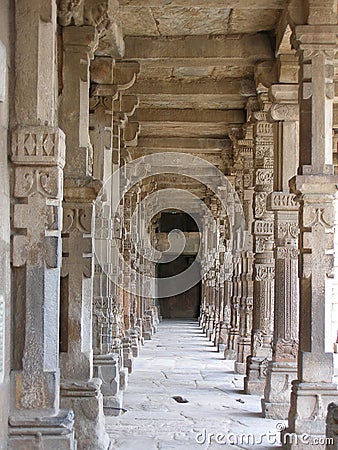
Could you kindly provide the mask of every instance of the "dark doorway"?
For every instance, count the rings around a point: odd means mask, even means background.
[[[195,318],[199,317],[201,296],[201,284],[199,281],[197,284],[186,291],[174,296],[170,297],[159,298],[160,310],[161,316],[165,319],[182,319]],[[157,275],[159,278],[170,277],[182,272],[186,270],[191,265],[195,258],[191,256],[181,255],[174,260],[168,263],[160,263],[157,267]],[[161,293],[159,291],[159,297],[161,297]]]

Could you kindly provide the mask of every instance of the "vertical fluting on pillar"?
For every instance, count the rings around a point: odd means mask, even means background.
[[[252,343],[252,354],[248,357],[247,374],[245,381],[245,393],[262,395],[264,391],[267,364],[272,355],[273,312],[275,270],[274,261],[273,213],[267,210],[267,198],[273,189],[273,167],[274,145],[274,133],[273,124],[269,123],[267,117],[270,105],[266,88],[262,87],[258,89],[259,95],[260,110],[253,112],[254,146],[254,219],[253,227],[254,247],[253,320]]]
[[[295,26],[292,42],[297,50],[300,62],[300,87],[299,91],[300,113],[300,174],[291,180],[290,185],[299,202],[299,216],[300,236],[299,240],[300,288],[299,356],[298,369],[298,378],[292,385],[291,403],[288,431],[296,435],[309,434],[309,444],[319,436],[325,436],[325,420],[327,405],[338,398],[337,386],[332,383],[333,371],[333,355],[326,352],[325,335],[327,308],[330,308],[332,289],[330,279],[333,267],[333,239],[335,215],[335,200],[337,196],[337,177],[333,175],[332,150],[332,126],[334,87],[334,61],[337,50],[337,3],[329,0],[325,5],[310,1],[308,13],[308,25]],[[292,439],[287,448],[301,448]]]
[[[15,42],[15,127],[12,132],[11,158],[13,165],[13,241],[12,254],[13,276],[13,335],[12,386],[13,400],[9,428],[8,449],[32,449],[37,445],[36,436],[40,436],[38,444],[46,448],[75,449],[73,426],[74,415],[70,408],[60,410],[59,400],[60,380],[58,346],[59,342],[61,238],[63,184],[63,170],[65,162],[65,134],[57,127],[56,90],[56,6],[54,1],[43,2],[31,1],[28,9],[26,2],[16,1],[15,6],[15,26],[18,31]]]

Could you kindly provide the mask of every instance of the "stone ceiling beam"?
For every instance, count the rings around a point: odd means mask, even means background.
[[[140,137],[138,141],[138,148],[152,148],[156,149],[165,148],[169,148],[173,150],[180,148],[191,149],[198,149],[205,152],[208,151],[212,152],[215,151],[220,151],[231,148],[231,143],[230,139],[226,139],[190,138],[186,138],[166,137],[164,138]]]
[[[142,136],[156,137],[157,136],[182,137],[212,137],[221,139],[229,135],[229,132],[238,124],[232,123],[212,123],[196,122],[192,128],[191,123],[177,122],[143,122],[141,128],[142,132]]]
[[[242,96],[239,94],[200,94],[202,95],[194,94],[182,94],[178,95],[172,94],[138,94],[140,102],[140,108],[162,108],[185,109],[196,109],[200,110],[205,109],[240,109],[245,108],[247,102],[247,98]]]
[[[271,42],[267,34],[256,34],[252,35],[208,36],[160,37],[137,37],[128,36],[125,38],[126,48],[125,59],[150,60],[169,60],[170,65],[176,60],[188,60],[199,59],[201,65],[209,64],[208,58],[210,58],[229,63],[229,60],[241,60],[247,65],[249,62],[253,64],[260,60],[265,60],[274,59],[274,54]]]
[[[234,94],[239,94],[245,96],[251,96],[256,95],[255,86],[253,80],[245,79],[238,79],[230,78],[219,81],[209,80],[192,82],[172,81],[138,81],[130,90],[130,92],[141,94],[173,94],[177,95],[196,94],[215,94],[219,95]]]
[[[246,119],[244,110],[237,109],[233,110],[206,110],[184,109],[140,109],[136,111],[134,118],[141,123],[148,122],[183,122],[222,123],[226,122],[237,123],[244,123]]]

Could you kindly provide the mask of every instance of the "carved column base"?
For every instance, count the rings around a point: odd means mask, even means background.
[[[289,428],[282,433],[282,441],[286,449],[301,449],[308,448],[325,449],[326,417],[326,413],[329,403],[338,400],[338,394],[337,385],[330,383],[301,383],[297,380],[292,382],[291,403],[289,418]],[[307,440],[304,446],[304,436]],[[322,446],[319,442],[323,442]]]
[[[120,368],[120,390],[124,391],[125,390],[127,389],[128,383],[128,369],[124,368]]]
[[[123,357],[123,363],[124,367],[128,369],[128,374],[132,373],[133,365],[133,356],[131,348],[131,342],[129,337],[127,337],[122,339]]]
[[[224,354],[224,352],[227,348],[227,344],[229,337],[229,327],[225,323],[221,323],[220,328],[219,335],[219,339],[217,347],[218,351]]]
[[[290,407],[291,381],[297,378],[297,362],[274,362],[270,361],[268,366],[266,378],[266,384],[264,394],[264,399],[261,400],[263,416],[272,419],[279,419],[283,420],[288,418]]]
[[[129,332],[130,342],[130,346],[133,358],[135,358],[139,356],[139,355],[141,344],[138,333],[137,332],[135,329],[130,329]]]
[[[240,337],[239,340],[238,345],[237,360],[235,361],[235,365],[234,367],[235,373],[242,374],[246,374],[247,358],[250,355],[251,351],[251,337]]]
[[[101,380],[97,378],[93,378],[88,382],[63,382],[61,385],[61,402],[63,407],[74,411],[75,419],[74,428],[78,446],[78,450],[106,450],[110,448],[111,444],[110,439],[105,429],[105,422],[103,410],[103,397],[100,389],[102,384]]]
[[[219,321],[216,321],[214,324],[214,328],[212,334],[211,339],[215,346],[217,347],[218,345],[220,333],[220,326],[221,326]]]
[[[268,362],[268,358],[257,357],[253,357],[249,356],[247,362],[247,369],[246,376],[244,379],[244,390],[246,394],[257,395],[263,396],[266,382],[266,373]]]
[[[237,350],[238,334],[238,330],[232,330],[230,331],[229,340],[229,344],[227,349],[225,350],[224,355],[224,359],[231,360],[236,360],[237,356]]]
[[[35,450],[38,448],[43,448],[53,450],[77,450],[73,427],[74,423],[74,415],[73,411],[66,411],[60,410],[58,415],[45,417],[36,417],[32,418],[24,417],[9,417],[9,433],[8,450]]]
[[[120,380],[119,359],[118,354],[101,355],[94,355],[94,376],[102,380],[101,390],[103,397],[103,409],[106,416],[119,416],[123,410],[122,406],[123,398],[123,394],[120,390]]]
[[[212,334],[214,329],[215,323],[214,317],[209,320],[209,323],[207,324],[206,335],[207,337],[211,342],[212,338]]]
[[[328,407],[328,412],[326,422],[326,437],[330,439],[331,441],[332,442],[327,442],[327,449],[330,450],[337,450],[338,448],[338,404],[332,403],[330,403]]]

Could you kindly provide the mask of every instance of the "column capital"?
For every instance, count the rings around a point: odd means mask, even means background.
[[[63,29],[63,43],[65,51],[74,53],[87,55],[92,60],[94,56],[94,52],[98,45],[99,37],[96,28],[91,26],[86,26],[80,27],[72,26]]]

